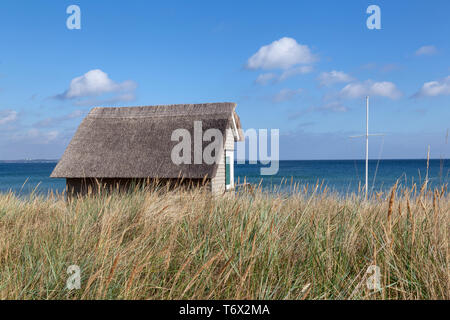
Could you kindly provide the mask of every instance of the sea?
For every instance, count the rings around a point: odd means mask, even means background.
[[[235,184],[249,183],[259,185],[265,190],[271,192],[295,191],[294,185],[300,188],[315,186],[317,183],[321,186],[320,190],[324,190],[324,186],[330,191],[345,195],[350,193],[357,192],[364,186],[365,172],[365,160],[292,160],[288,161],[280,161],[278,173],[270,176],[261,175],[262,164],[235,164]],[[423,159],[409,160],[369,160],[369,190],[373,192],[387,191],[398,181],[402,187],[410,187],[414,184],[421,185],[428,176],[428,185],[432,187],[439,187],[450,183],[450,159],[430,159],[427,166],[427,160]],[[32,194],[46,195],[50,192],[63,192],[65,188],[65,180],[50,178],[50,175],[58,161],[46,160],[34,161],[0,161],[0,193],[12,192],[20,196],[26,196]]]

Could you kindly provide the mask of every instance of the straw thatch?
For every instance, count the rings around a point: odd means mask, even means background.
[[[192,104],[157,106],[105,108],[93,108],[80,125],[73,138],[50,177],[80,178],[194,178],[214,177],[218,164],[187,164],[175,165],[171,159],[171,150],[178,142],[171,141],[172,132],[176,129],[187,129],[194,137],[194,121],[202,121],[203,131],[212,128],[219,129],[225,138],[227,128],[233,128],[233,115],[238,129],[238,136],[235,140],[242,140],[243,136],[239,118],[235,112],[236,103],[209,103],[205,104]],[[202,142],[204,147],[210,142]],[[194,147],[191,147],[193,160]]]

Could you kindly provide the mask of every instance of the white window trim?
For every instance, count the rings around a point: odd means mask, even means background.
[[[226,158],[229,157],[230,159],[230,184],[228,185],[226,185],[226,190],[228,190],[234,188],[234,151],[232,150],[225,150],[225,183],[226,181],[226,173],[227,175],[226,168]]]
[[[233,125],[233,129],[235,141],[239,140],[239,131],[238,131],[234,115],[234,111],[232,115]]]

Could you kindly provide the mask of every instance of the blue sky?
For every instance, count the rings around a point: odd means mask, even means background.
[[[363,140],[347,138],[365,131],[364,95],[371,95],[370,131],[386,133],[385,137],[372,137],[370,147],[371,158],[424,158],[429,144],[433,158],[450,157],[450,144],[445,140],[450,124],[450,18],[450,2],[446,0],[419,1],[178,1],[15,1],[0,2],[0,159],[47,158],[55,159],[60,157],[82,119],[94,105],[123,106],[229,101],[235,102],[244,128],[280,128],[280,159],[352,159],[365,157]],[[69,30],[66,26],[66,8],[73,3],[81,8],[81,30]],[[369,30],[366,25],[368,5],[379,5],[381,12],[381,30]]]

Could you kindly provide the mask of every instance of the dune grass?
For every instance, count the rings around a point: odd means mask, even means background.
[[[377,194],[366,203],[356,194],[343,197],[323,191],[317,192],[317,186],[311,190],[301,189],[289,195],[267,193],[260,190],[216,197],[203,190],[165,190],[161,188],[138,189],[127,194],[104,194],[66,201],[62,195],[43,197],[32,195],[21,199],[11,193],[0,195],[0,299],[450,299],[448,237],[450,198],[445,188],[438,190],[410,190],[398,188],[387,194]],[[67,268],[71,265],[79,265],[81,272],[81,289],[66,290]],[[379,266],[381,290],[370,290],[365,283],[374,274],[365,272],[372,265]]]

